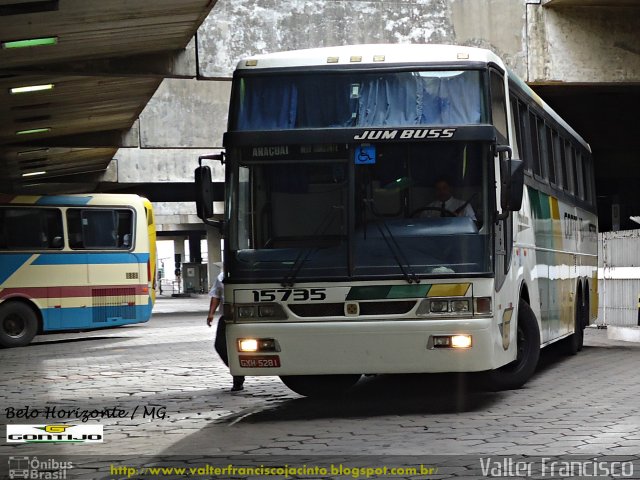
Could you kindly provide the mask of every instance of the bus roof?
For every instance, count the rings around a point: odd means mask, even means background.
[[[0,194],[0,204],[5,205],[13,204],[30,205],[68,206],[103,205],[108,205],[112,206],[138,204],[146,199],[135,194],[115,194],[89,193],[87,194],[78,194],[46,195],[39,196],[35,195],[8,195]]]
[[[473,62],[494,63],[505,69],[502,60],[490,50],[464,46],[429,44],[365,44],[297,50],[252,56],[241,60],[237,66],[237,70],[250,70],[270,68],[274,68],[369,64],[382,65],[386,64],[429,63]]]

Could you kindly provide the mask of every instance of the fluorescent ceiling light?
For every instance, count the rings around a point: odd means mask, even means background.
[[[2,41],[2,49],[9,49],[26,48],[40,46],[54,45],[58,43],[58,38],[54,36],[52,37],[46,37],[27,39],[11,41]]]
[[[50,127],[45,127],[41,128],[38,128],[22,130],[16,131],[16,135],[25,135],[32,134],[49,132],[51,129]]]
[[[40,149],[36,149],[21,151],[17,152],[18,157],[19,156],[26,156],[30,155],[37,154],[45,153],[49,151],[49,148],[38,148]]]
[[[22,174],[23,177],[27,177],[41,175],[46,174],[46,171],[38,171],[34,172],[31,172]]]
[[[18,87],[11,88],[10,91],[11,94],[27,93],[48,90],[54,89],[54,84],[50,83],[48,84],[34,85]]]

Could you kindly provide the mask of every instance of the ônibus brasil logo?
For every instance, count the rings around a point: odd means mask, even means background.
[[[103,426],[95,424],[71,425],[55,424],[57,425],[7,425],[7,443],[103,443]]]

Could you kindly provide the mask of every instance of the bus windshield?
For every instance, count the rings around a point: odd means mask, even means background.
[[[267,75],[240,77],[236,84],[235,111],[232,115],[231,130],[240,131],[259,131],[318,128],[339,128],[381,126],[442,125],[465,125],[488,123],[483,91],[483,72],[476,70],[444,71],[423,70],[398,72],[362,72],[295,74],[271,76]]]
[[[230,206],[229,271],[234,279],[290,280],[294,278],[338,278],[405,277],[409,274],[426,275],[483,274],[491,271],[488,213],[490,209],[489,146],[476,142],[376,144],[375,162],[366,164],[353,163],[354,149],[336,145],[326,147],[334,153],[323,159],[287,149],[287,159],[249,160],[251,149],[237,150],[241,157],[233,170]]]

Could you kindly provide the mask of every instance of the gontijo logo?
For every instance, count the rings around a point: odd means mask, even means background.
[[[57,424],[53,425],[7,425],[7,443],[103,443],[103,426],[98,424],[88,424],[76,425]]]

